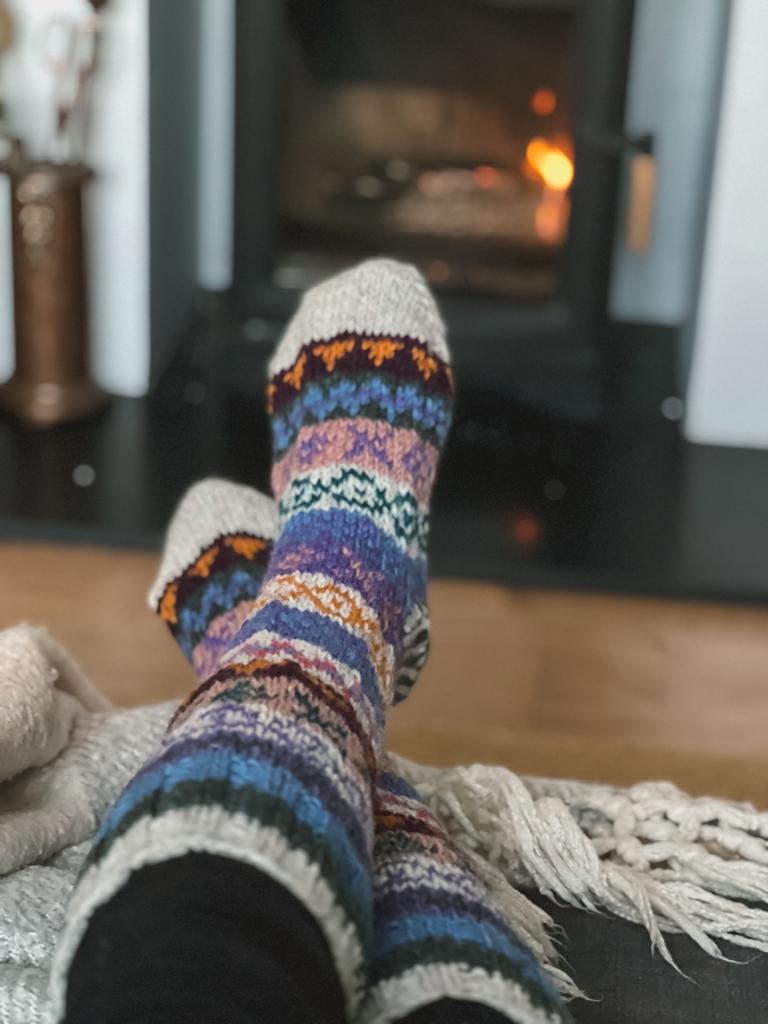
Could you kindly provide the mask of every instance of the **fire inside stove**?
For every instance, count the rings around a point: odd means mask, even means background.
[[[551,297],[558,289],[562,251],[567,241],[574,165],[570,78],[573,25],[569,12],[521,12],[515,2],[461,2],[451,5],[425,0],[386,3],[367,0],[334,0],[329,7],[293,2],[286,82],[287,117],[284,155],[280,257],[274,273],[278,284],[303,285],[353,258],[384,252],[417,262],[435,286],[533,300]]]

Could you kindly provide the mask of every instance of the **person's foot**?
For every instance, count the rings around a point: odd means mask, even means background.
[[[252,488],[217,478],[207,478],[195,484],[184,494],[169,523],[158,571],[147,597],[148,604],[163,620],[202,681],[216,671],[221,656],[244,622],[259,591],[277,529],[277,509],[274,501]]]
[[[386,643],[392,647],[396,674],[386,699],[403,699],[426,660],[428,648],[428,616],[426,604],[426,548],[428,529],[428,506],[440,452],[450,424],[453,402],[453,383],[444,328],[430,291],[415,268],[384,259],[366,262],[308,292],[271,361],[268,393],[272,414],[274,452],[273,489],[279,504],[284,537],[311,536],[315,546],[321,539],[311,533],[321,521],[322,544],[338,545],[353,529],[365,551],[377,549],[372,568],[387,575],[387,589],[397,596],[398,608],[386,600],[381,610]]]

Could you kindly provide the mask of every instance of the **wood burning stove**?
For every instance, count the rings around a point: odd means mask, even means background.
[[[620,154],[626,146],[646,143],[621,136],[632,5],[630,0],[330,0],[238,0],[235,309],[252,340],[270,342],[302,288],[369,254],[387,254],[417,263],[440,294],[462,383],[475,391],[509,392],[560,415],[592,421],[601,414],[609,349],[603,342]]]

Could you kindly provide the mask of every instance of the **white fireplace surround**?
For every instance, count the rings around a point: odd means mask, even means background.
[[[721,112],[697,310],[693,327],[692,365],[688,391],[688,412],[685,425],[686,436],[693,442],[763,448],[768,448],[768,200],[766,196],[766,170],[768,166],[768,61],[764,50],[768,34],[768,0],[735,0],[730,28]]]

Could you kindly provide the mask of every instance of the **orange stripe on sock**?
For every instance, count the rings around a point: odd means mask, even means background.
[[[328,372],[332,372],[339,361],[354,350],[356,344],[355,339],[351,338],[327,343],[319,344],[312,349],[314,355],[321,358]]]
[[[383,689],[388,691],[392,681],[392,664],[393,654],[391,648],[384,639],[378,619],[371,609],[361,604],[358,595],[348,589],[344,589],[327,579],[309,582],[292,575],[272,578],[254,605],[254,613],[274,600],[289,604],[303,599],[318,612],[361,635],[368,647],[372,664]]]
[[[224,544],[246,559],[252,560],[267,547],[267,543],[264,539],[247,536],[229,536],[224,539]]]
[[[369,357],[376,367],[380,368],[384,362],[393,358],[397,352],[401,350],[405,347],[404,343],[385,338],[386,339],[367,339],[362,342],[362,350],[369,352]]]
[[[178,587],[175,582],[168,586],[164,592],[159,605],[158,611],[161,619],[167,623],[175,625],[178,621],[176,608]]]

